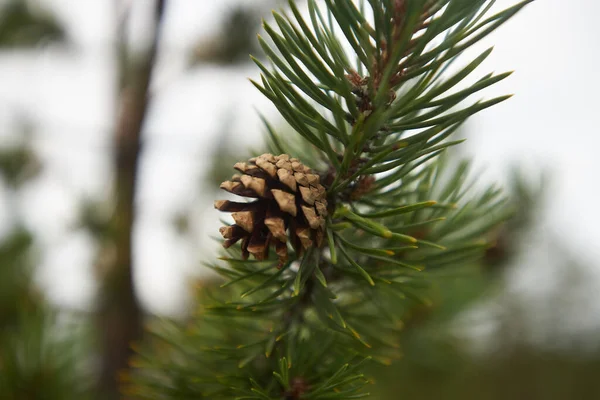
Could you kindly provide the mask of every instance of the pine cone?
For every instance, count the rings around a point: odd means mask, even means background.
[[[234,174],[231,180],[221,183],[220,188],[237,195],[257,199],[252,202],[236,202],[225,200],[215,201],[215,208],[221,211],[233,212],[234,225],[221,227],[220,231],[225,239],[223,246],[227,248],[241,240],[242,257],[246,260],[251,253],[257,260],[265,260],[268,256],[269,250],[272,245],[282,264],[288,258],[287,238],[299,256],[312,245],[321,246],[323,240],[325,219],[327,212],[326,189],[321,185],[319,176],[295,158],[291,158],[286,154],[276,156],[267,153],[246,162],[235,163],[234,168],[243,174]]]

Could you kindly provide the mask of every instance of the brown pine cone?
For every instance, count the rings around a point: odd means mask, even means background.
[[[221,183],[220,188],[237,195],[257,199],[252,202],[234,202],[226,200],[215,201],[215,209],[232,213],[235,224],[219,228],[225,240],[223,246],[227,248],[241,240],[242,257],[246,260],[251,253],[257,260],[265,260],[268,256],[269,250],[272,245],[282,264],[288,258],[287,238],[299,256],[312,245],[321,246],[323,241],[325,220],[327,213],[326,188],[321,185],[319,176],[295,158],[291,158],[286,154],[276,156],[267,153],[246,162],[235,163],[234,168],[243,174],[234,174],[231,180]]]

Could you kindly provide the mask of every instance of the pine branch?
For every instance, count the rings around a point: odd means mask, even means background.
[[[221,290],[205,290],[202,308],[188,330],[165,323],[152,330],[156,338],[139,351],[137,361],[141,369],[127,393],[140,398],[203,396],[207,398],[268,399],[344,399],[366,397],[366,363],[390,364],[401,355],[397,340],[408,310],[415,304],[430,306],[434,301],[429,288],[439,276],[473,272],[492,242],[494,229],[512,213],[500,191],[492,187],[478,195],[472,192],[468,163],[451,164],[444,155],[448,148],[463,142],[448,140],[470,116],[509,98],[505,96],[464,105],[466,98],[509,76],[488,74],[466,89],[458,86],[487,58],[489,49],[449,77],[445,72],[461,53],[500,26],[530,1],[523,2],[486,19],[492,0],[369,0],[370,14],[350,0],[325,2],[326,8],[308,0],[309,23],[291,0],[290,12],[272,13],[278,29],[263,23],[268,40],[258,37],[271,68],[254,58],[262,73],[260,82],[252,82],[273,103],[297,134],[297,140],[280,135],[265,121],[273,151],[234,165],[238,173],[220,187],[234,195],[249,198],[251,202],[216,201],[215,208],[232,214],[234,223],[221,228],[227,255],[210,267],[226,279]]]

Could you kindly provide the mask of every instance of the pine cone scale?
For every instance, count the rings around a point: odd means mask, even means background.
[[[280,169],[277,171],[277,175],[282,183],[294,192],[296,192],[297,188],[296,180],[294,176],[288,170],[284,169]]]
[[[257,202],[246,203],[236,202],[225,200],[217,200],[214,204],[215,208],[221,211],[234,212],[238,211],[251,210],[256,208],[252,206]]]
[[[297,214],[297,210],[295,198],[294,194],[289,193],[282,190],[272,189],[271,191],[278,205],[281,210],[290,214],[295,217]]]
[[[285,243],[287,241],[287,237],[286,232],[284,220],[281,218],[265,218],[265,224],[274,237],[280,241]]]
[[[249,233],[252,233],[254,229],[254,215],[252,211],[241,211],[232,213],[232,217],[237,225]]]
[[[278,170],[276,166],[270,162],[264,159],[258,158],[256,161],[256,165],[268,173],[271,178],[275,178],[277,174],[277,170]]]

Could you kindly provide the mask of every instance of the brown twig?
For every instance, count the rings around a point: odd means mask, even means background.
[[[111,223],[114,230],[111,246],[114,250],[114,255],[107,264],[101,276],[102,282],[98,315],[98,330],[101,341],[101,367],[99,385],[99,393],[102,399],[120,399],[117,375],[126,370],[131,351],[130,346],[132,341],[139,340],[142,334],[142,313],[134,292],[132,268],[132,234],[135,217],[134,204],[138,167],[141,151],[141,133],[148,107],[148,93],[158,49],[158,45],[166,0],[157,0],[155,5],[153,38],[151,46],[142,60],[136,63],[131,62],[124,47],[120,47],[119,54],[123,59],[120,63],[120,109],[114,135],[115,152],[113,161],[116,203]]]

